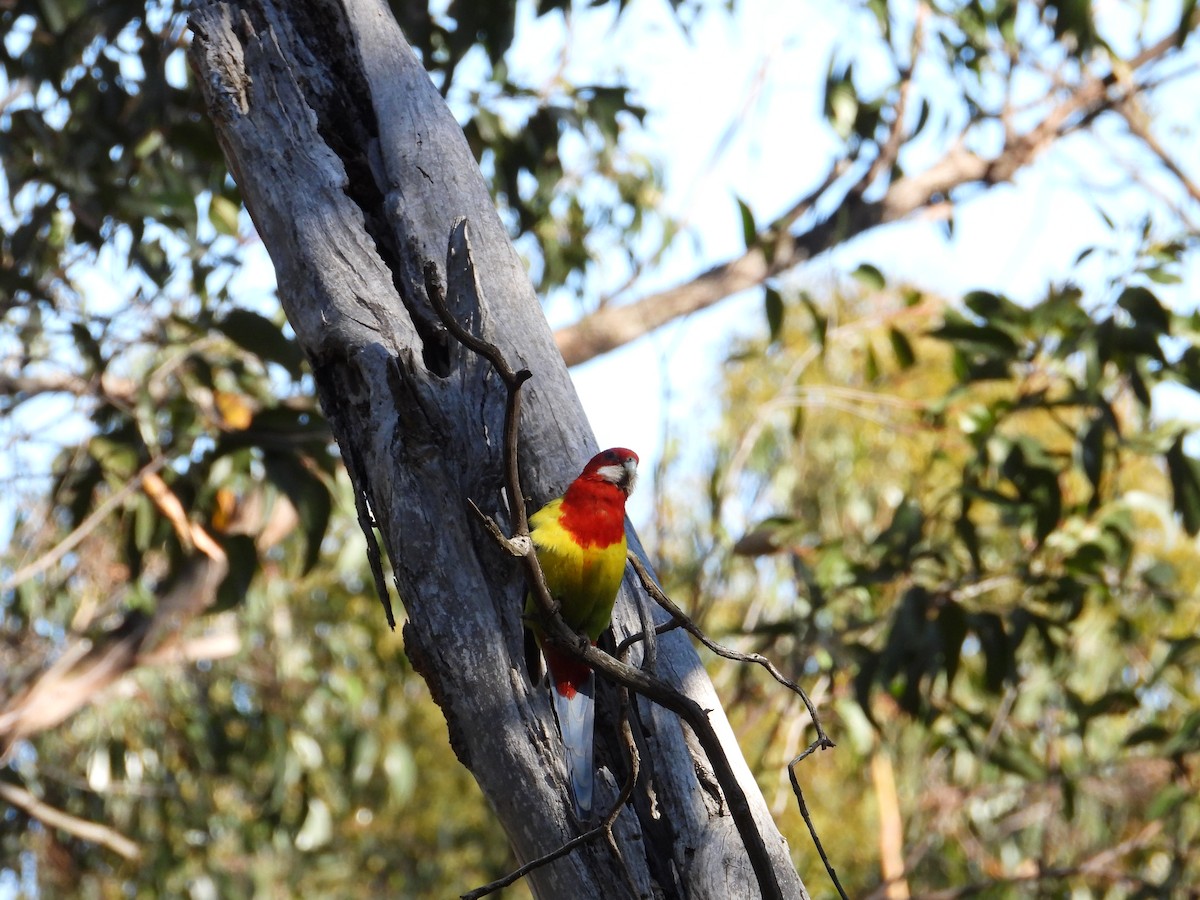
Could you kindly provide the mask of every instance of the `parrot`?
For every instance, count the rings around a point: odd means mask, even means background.
[[[586,636],[594,645],[609,623],[626,564],[625,502],[635,486],[639,457],[632,450],[617,447],[604,450],[593,457],[561,496],[546,503],[529,517],[530,535],[549,592],[559,605],[562,618],[571,629]],[[586,665],[543,641],[535,603],[531,596],[526,600],[525,618],[546,662],[576,813],[581,820],[590,816],[593,792],[594,672]],[[531,673],[540,671],[534,653]]]

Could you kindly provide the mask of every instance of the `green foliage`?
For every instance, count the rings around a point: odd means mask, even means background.
[[[169,0],[17,0],[0,10],[0,59],[7,82],[0,131],[6,189],[0,248],[4,414],[65,394],[87,429],[59,446],[48,478],[23,495],[0,579],[75,543],[0,597],[0,699],[7,702],[86,648],[112,647],[151,621],[160,631],[138,649],[141,666],[64,722],[20,740],[1,776],[47,803],[130,836],[143,853],[136,864],[11,806],[0,808],[0,869],[21,858],[46,895],[451,896],[512,866],[505,840],[447,745],[443,722],[379,615],[337,452],[315,403],[301,352],[273,304],[238,304],[234,273],[253,241],[183,57],[185,8]],[[1199,881],[1195,766],[1200,740],[1197,688],[1200,470],[1186,427],[1154,413],[1165,385],[1200,391],[1200,316],[1164,302],[1195,237],[1158,241],[1148,216],[1135,262],[1118,270],[1108,291],[1059,286],[1027,305],[985,288],[944,306],[865,263],[851,273],[862,295],[846,299],[763,284],[767,342],[737,348],[728,369],[727,416],[701,496],[710,509],[660,512],[662,571],[710,624],[771,655],[798,681],[818,686],[839,751],[810,759],[800,774],[835,862],[859,895],[878,885],[875,832],[889,796],[879,760],[893,760],[914,892],[1062,868],[1069,887],[1092,886],[1079,861],[1121,846],[1120,875],[1148,896]],[[454,110],[540,288],[593,296],[596,270],[657,260],[678,233],[663,210],[660,164],[632,147],[649,110],[623,77],[527,84],[510,73],[517,3],[393,3],[392,9]],[[1000,98],[1063,92],[1090,74],[1118,71],[1089,2],[928,4],[917,81],[910,5],[866,0],[852,40],[828,62],[821,105],[845,172],[874,172],[856,191],[877,192],[906,175],[908,153],[887,157],[888,143],[950,140],[995,150]],[[794,809],[776,774],[801,744],[800,714],[743,668],[723,666],[717,678],[777,811]],[[180,613],[167,599],[199,557],[193,527],[217,540],[230,570],[201,607]],[[765,227],[737,200],[743,244],[773,261],[784,219]],[[807,837],[789,811],[792,845],[811,884]],[[708,5],[671,0],[685,30]],[[111,270],[119,301],[104,300],[90,277]],[[1179,46],[1192,31],[1195,3],[1180,5]],[[537,16],[563,14],[566,0],[537,0]]]
[[[497,876],[512,865],[505,837],[484,806],[469,773],[449,760],[445,723],[384,623],[363,564],[362,540],[344,518],[337,551],[305,578],[272,563],[238,603],[237,620],[218,617],[205,630],[210,635],[238,636],[242,644],[233,656],[138,674],[119,695],[78,715],[67,728],[37,740],[36,752],[19,753],[13,772],[48,803],[84,818],[101,821],[138,841],[143,858],[127,864],[96,845],[63,836],[9,809],[0,828],[6,860],[28,849],[47,861],[38,876],[63,896],[179,895],[210,889],[218,896],[357,896],[438,897],[459,893]]]
[[[47,309],[70,315],[79,265],[104,250],[142,281],[142,289],[156,295],[172,284],[206,301],[216,271],[239,257],[239,200],[185,62],[186,11],[175,2],[102,2],[9,4],[0,15],[0,63],[12,91],[0,121],[0,139],[11,224],[0,238],[0,308],[26,347],[38,346]],[[445,15],[435,15],[422,4],[396,2],[393,6],[408,36],[446,95],[467,94],[465,132],[490,178],[501,208],[508,213],[514,236],[525,235],[544,290],[570,282],[579,290],[583,274],[599,255],[623,247],[648,224],[671,231],[658,214],[659,179],[648,159],[625,151],[623,137],[645,114],[625,85],[557,85],[553,91],[510,80],[503,59],[513,41],[515,4],[452,3]],[[486,75],[461,76],[460,64],[478,49],[488,61]],[[542,14],[563,10],[568,3],[540,3]]]
[[[8,298],[6,306],[57,305],[69,258],[121,243],[125,263],[161,290],[174,271],[192,269],[190,277],[197,289],[214,262],[212,240],[203,236],[196,198],[211,197],[217,211],[237,200],[210,129],[199,114],[193,87],[180,81],[185,70],[179,41],[185,19],[170,3],[23,3],[9,4],[1,17],[7,40],[0,45],[0,63],[14,93],[7,103],[0,140],[13,226],[4,230],[0,291]],[[192,255],[167,261],[163,241],[167,234],[190,245]]]
[[[819,315],[842,323],[816,354],[812,330],[795,321],[769,345],[738,346],[729,365],[712,524],[692,523],[708,564],[697,570],[669,540],[660,571],[676,574],[673,592],[702,597],[706,625],[738,632],[753,649],[789,664],[788,675],[836,697],[824,727],[839,741],[861,716],[873,727],[857,733],[852,753],[868,757],[889,746],[916,793],[900,793],[909,838],[926,852],[960,842],[955,852],[918,858],[908,878],[915,891],[996,878],[989,861],[1003,855],[1065,869],[1139,832],[1149,836],[1120,870],[1152,891],[1195,878],[1200,821],[1183,795],[1195,792],[1197,686],[1192,673],[1200,558],[1193,543],[1199,463],[1188,451],[1187,430],[1152,406],[1158,387],[1180,377],[1166,359],[1197,347],[1194,334],[1180,344],[1185,318],[1167,310],[1147,283],[1117,284],[1109,300],[1058,287],[1028,306],[979,290],[931,315],[932,297],[914,306],[900,289],[890,308],[877,307],[879,279],[859,280],[866,293],[825,304]],[[808,801],[819,814],[856,805],[860,785],[816,774],[825,757],[804,762],[800,771],[823,785]],[[1012,812],[972,821],[934,811],[919,799],[934,789],[959,793]],[[749,728],[780,700],[740,686],[731,705]],[[845,843],[839,867],[863,894],[873,885],[863,850]],[[1017,824],[1017,807],[1043,803],[1040,823]],[[797,751],[768,741],[761,752],[786,759]],[[1106,794],[1094,786],[1105,779],[1118,782]]]

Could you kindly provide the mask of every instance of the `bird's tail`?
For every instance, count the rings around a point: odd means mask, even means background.
[[[582,821],[589,817],[592,809],[594,778],[593,750],[594,746],[594,698],[595,676],[589,669],[585,677],[576,682],[570,691],[561,690],[561,685],[555,685],[552,691],[555,709],[564,746],[567,772],[571,785],[576,814]]]

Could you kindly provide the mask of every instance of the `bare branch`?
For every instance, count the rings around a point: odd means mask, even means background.
[[[805,691],[781,673],[770,660],[757,653],[745,654],[725,647],[710,639],[659,587],[636,554],[629,553],[628,557],[648,593],[672,615],[672,621],[655,629],[659,634],[674,627],[682,627],[715,653],[725,658],[762,665],[778,682],[802,698],[818,736],[807,749],[788,764],[788,773],[804,819],[820,856],[832,881],[843,900],[848,899],[826,854],[807,809],[794,770],[795,765],[818,749],[830,749],[837,746],[823,730],[814,705]],[[643,638],[643,635],[633,635],[626,639],[618,649],[618,655],[629,645]]]
[[[0,797],[33,818],[37,819],[50,828],[61,830],[82,840],[103,846],[129,861],[138,861],[141,855],[140,848],[135,842],[105,825],[85,820],[62,811],[40,800],[26,789],[4,781],[0,781]]]
[[[94,511],[57,545],[27,565],[15,571],[0,584],[0,592],[9,591],[31,578],[44,572],[56,564],[103,522],[110,512],[141,487],[144,480],[159,471],[167,461],[165,457],[158,457],[146,465],[128,482],[97,507]]]
[[[894,117],[887,138],[880,147],[877,155],[866,172],[853,189],[856,193],[862,194],[882,175],[892,169],[898,160],[899,152],[906,137],[905,122],[915,67],[924,38],[925,21],[929,13],[929,5],[922,1],[917,7],[910,45],[910,55],[908,64],[902,68],[899,75],[898,98],[892,109]]]
[[[54,393],[63,393],[81,397],[97,396],[125,406],[133,403],[136,398],[137,384],[131,379],[122,378],[106,373],[98,378],[86,378],[65,372],[58,372],[37,374],[0,372],[0,396],[12,398],[12,405],[35,396]]]
[[[1149,128],[1145,114],[1132,96],[1127,103],[1118,104],[1116,111],[1123,117],[1131,134],[1140,139],[1147,148],[1158,157],[1163,166],[1182,184],[1191,198],[1200,203],[1200,185],[1188,175],[1171,155]]]
[[[827,227],[827,222],[798,239],[788,231],[844,173],[848,165],[841,161],[833,167],[819,186],[795,204],[762,233],[755,245],[739,258],[711,268],[687,283],[625,305],[607,307],[555,332],[555,339],[566,363],[576,365],[630,342],[672,321],[706,308],[735,293],[762,284],[766,279],[793,267],[823,249],[810,238]],[[768,259],[767,247],[771,248],[771,263]]]
[[[477,506],[473,500],[468,499],[469,506],[492,536],[494,540],[512,556],[518,558],[524,557],[530,548],[530,540],[528,536],[519,535],[511,539],[505,535],[497,523]]]
[[[813,205],[808,197],[759,235],[759,241],[739,257],[714,266],[688,282],[624,305],[605,307],[554,333],[566,364],[575,366],[637,339],[666,324],[709,307],[734,294],[755,287],[872,228],[927,211],[941,213],[952,192],[971,184],[994,185],[1008,181],[1059,139],[1090,124],[1100,113],[1114,108],[1141,89],[1128,74],[1119,77],[1117,72],[1133,73],[1176,49],[1176,35],[1172,33],[1128,60],[1118,61],[1107,75],[1087,78],[1047,112],[1040,123],[1025,133],[1009,133],[1002,151],[992,159],[983,157],[968,148],[962,137],[927,170],[894,181],[880,200],[866,202],[861,191],[850,191],[832,216],[793,236],[785,229]]]
[[[730,660],[755,664],[764,667],[777,682],[801,698],[812,720],[818,736],[818,743],[824,748],[831,748],[836,746],[822,728],[815,706],[803,688],[782,674],[770,659],[756,653],[744,653],[730,649],[714,641],[679,608],[662,590],[653,579],[642,561],[630,551],[626,556],[637,573],[644,588],[672,617],[672,621],[656,628],[656,632],[660,634],[675,627],[681,627],[700,641],[710,650],[718,655]],[[618,649],[618,654],[628,646],[645,638],[642,634],[627,637]]]
[[[809,747],[790,762],[787,768],[790,781],[803,819],[808,829],[822,861],[830,878],[842,900],[849,900],[828,857],[820,840],[803,796],[794,768],[818,749],[823,749],[822,741],[819,736]]]

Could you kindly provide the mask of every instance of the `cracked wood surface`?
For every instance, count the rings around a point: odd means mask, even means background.
[[[191,58],[220,141],[276,270],[281,301],[314,370],[318,391],[366,513],[378,524],[409,621],[404,628],[405,649],[445,713],[454,751],[472,771],[523,861],[552,849],[578,830],[571,818],[558,738],[545,690],[531,687],[524,669],[520,615],[524,587],[520,568],[478,524],[466,503],[470,499],[502,522],[501,461],[504,389],[484,362],[449,338],[434,315],[424,288],[423,266],[433,260],[445,280],[446,244],[454,219],[467,216],[483,301],[475,308],[450,307],[468,328],[500,347],[512,366],[531,368],[521,425],[520,468],[531,507],[558,493],[595,449],[595,441],[523,267],[514,252],[460,129],[380,0],[203,2],[194,8]],[[722,803],[702,787],[707,766],[674,715],[640,700],[634,717],[646,774],[616,826],[628,874],[605,847],[593,844],[529,876],[538,897],[609,897],[629,882],[645,897],[740,897],[758,894],[744,850]],[[804,889],[733,738],[710,682],[686,636],[674,631],[659,642],[656,673],[682,689],[711,714],[769,848],[785,897],[803,897]],[[614,796],[623,773],[613,711],[598,724],[598,807]],[[639,629],[630,576],[613,620],[618,638]]]

